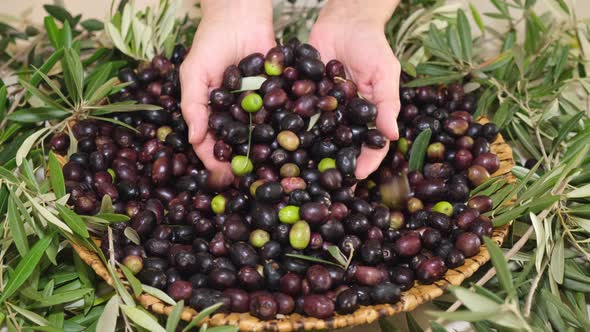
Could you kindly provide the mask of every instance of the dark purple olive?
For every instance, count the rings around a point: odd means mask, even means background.
[[[306,314],[312,317],[320,319],[325,319],[329,317],[333,316],[335,309],[334,303],[327,296],[314,294],[312,295],[308,295],[304,297],[303,309]]]
[[[208,283],[211,287],[222,290],[229,288],[234,286],[237,280],[235,272],[228,269],[222,268],[217,268],[210,271],[208,275]]]
[[[336,311],[340,314],[350,314],[356,311],[360,306],[358,295],[358,292],[354,289],[347,289],[342,292],[337,296],[336,303]]]
[[[258,264],[259,258],[254,248],[250,245],[244,242],[236,242],[231,246],[229,250],[231,259],[235,265],[240,266],[255,266]]]
[[[189,300],[192,294],[192,284],[187,281],[177,280],[171,284],[168,288],[167,293],[176,301],[184,300],[187,301]]]
[[[383,134],[377,129],[372,129],[367,132],[365,139],[365,142],[369,148],[380,149],[385,147],[387,143],[387,140]]]
[[[499,129],[496,124],[492,123],[487,123],[482,126],[482,127],[480,131],[480,135],[490,142],[490,143],[495,141],[499,133]]]
[[[238,67],[241,72],[243,76],[256,76],[262,74],[264,71],[264,63],[265,59],[263,54],[259,53],[254,53],[249,55],[244,58],[239,62]]]
[[[321,80],[324,74],[325,66],[321,60],[314,58],[309,57],[305,57],[297,61],[296,66],[297,69],[300,74],[315,81]]]
[[[306,271],[306,279],[308,282],[310,287],[313,292],[325,292],[332,288],[332,282],[330,274],[328,270],[324,266],[320,265],[313,265]]]
[[[399,286],[389,282],[385,282],[375,286],[371,291],[371,297],[374,304],[386,304],[384,303],[392,304],[400,301],[401,291]]]
[[[231,302],[231,312],[244,313],[249,311],[249,305],[250,301],[249,294],[245,291],[241,289],[235,288],[231,288],[224,290],[223,294],[230,298]]]
[[[383,271],[375,267],[369,266],[355,266],[353,274],[355,279],[359,284],[367,286],[375,286],[387,280],[388,278],[387,274]]]
[[[419,234],[414,232],[408,232],[397,239],[394,243],[394,249],[396,253],[400,256],[406,257],[410,257],[415,255],[419,253],[421,248],[421,242]]]
[[[442,278],[447,271],[447,267],[446,267],[442,258],[436,256],[423,260],[418,266],[416,272],[416,276],[419,281],[424,284],[431,284],[436,281]]]
[[[278,307],[277,303],[273,297],[264,295],[260,295],[250,298],[250,314],[263,320],[267,320],[274,319],[278,311]]]
[[[425,180],[415,185],[414,192],[415,196],[423,201],[432,202],[440,201],[445,199],[448,191],[447,186],[445,182],[441,180]]]
[[[295,307],[295,302],[293,298],[289,295],[282,293],[274,293],[273,296],[278,306],[278,311],[277,313],[284,315],[288,315],[292,313],[294,311]]]
[[[450,251],[445,260],[446,265],[450,268],[455,268],[463,265],[464,263],[465,257],[462,252],[456,249],[454,249]]]
[[[377,111],[376,106],[363,99],[359,98],[354,98],[348,103],[347,110],[347,115],[350,122],[355,124],[362,125],[375,121],[377,115]]]
[[[226,89],[230,91],[237,90],[240,88],[241,82],[241,73],[237,66],[233,65],[229,65],[225,70],[223,74],[223,77],[222,86]]]
[[[237,276],[238,280],[241,287],[245,288],[246,290],[251,291],[262,289],[264,284],[264,280],[262,276],[256,269],[255,267],[249,266],[244,266],[239,269]]]
[[[481,245],[481,241],[479,237],[475,234],[470,232],[464,232],[459,234],[455,240],[455,248],[461,252],[464,256],[468,258],[476,255],[479,251]]]
[[[473,161],[473,165],[478,165],[483,167],[491,174],[495,172],[499,169],[500,165],[500,161],[497,155],[493,153],[485,152],[487,153],[480,153]]]
[[[167,281],[166,275],[163,271],[157,270],[150,268],[145,268],[139,273],[138,277],[141,282],[149,286],[161,289],[165,289]]]
[[[478,186],[486,181],[490,178],[490,175],[488,171],[482,166],[476,165],[472,165],[474,166],[469,167],[467,171],[467,173],[469,180],[474,186]]]
[[[147,237],[151,233],[153,229],[156,225],[156,215],[152,212],[148,210],[140,212],[132,221],[131,227],[136,230],[139,235],[143,238]]]
[[[473,197],[469,199],[468,204],[467,202],[468,207],[476,210],[480,213],[484,213],[489,211],[492,209],[493,205],[492,199],[488,196],[483,195],[479,195]]]
[[[281,292],[294,296],[300,294],[301,290],[301,285],[302,281],[301,277],[297,274],[292,272],[288,272],[280,278],[280,288]]]
[[[414,284],[414,272],[410,268],[401,266],[395,266],[389,271],[391,283],[392,282],[399,285],[402,291],[406,291],[410,289]]]

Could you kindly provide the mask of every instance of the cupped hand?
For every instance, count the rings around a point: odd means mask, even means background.
[[[266,1],[254,1],[250,2],[238,0],[231,5],[223,6],[222,1],[210,2],[208,9],[203,2],[203,18],[196,32],[191,49],[180,67],[180,76],[182,95],[181,105],[183,116],[189,128],[189,140],[198,156],[210,172],[214,183],[222,187],[228,185],[234,179],[229,162],[221,162],[214,158],[213,151],[215,140],[214,134],[208,130],[208,119],[209,115],[208,98],[211,90],[221,86],[223,72],[228,65],[236,64],[244,57],[252,53],[259,52],[263,54],[275,45],[272,23],[272,10]],[[251,7],[258,5],[262,7],[257,9]]]
[[[377,128],[390,140],[397,140],[399,136],[396,120],[400,108],[399,91],[400,65],[385,37],[382,24],[370,20],[358,22],[344,17],[328,17],[323,20],[321,16],[312,29],[308,42],[318,49],[324,62],[336,59],[342,62],[346,69],[347,78],[356,83],[360,95],[377,106],[378,113],[376,121]],[[355,174],[357,178],[361,179],[365,178],[377,169],[387,154],[389,147],[389,141],[383,149],[374,149],[363,146],[358,160]]]

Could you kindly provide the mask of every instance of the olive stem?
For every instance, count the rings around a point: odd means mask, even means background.
[[[252,113],[249,112],[249,127],[248,142],[247,154],[246,156],[248,160],[251,148],[252,134]]]

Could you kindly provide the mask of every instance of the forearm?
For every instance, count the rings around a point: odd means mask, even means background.
[[[318,21],[339,22],[349,21],[351,20],[360,23],[373,23],[384,26],[395,10],[398,5],[400,0],[373,0],[369,1],[363,0],[329,0],[320,13]]]
[[[232,17],[239,18],[242,20],[262,22],[272,22],[272,0],[201,0],[201,10],[203,19],[215,19],[223,17]]]

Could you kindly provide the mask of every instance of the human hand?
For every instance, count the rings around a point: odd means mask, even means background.
[[[209,93],[213,89],[221,86],[223,72],[229,65],[236,64],[244,57],[252,53],[259,52],[264,54],[275,45],[272,23],[272,10],[271,1],[265,0],[214,0],[206,1],[201,1],[203,18],[199,25],[190,50],[180,68],[180,76],[182,95],[181,105],[183,116],[189,128],[189,140],[198,156],[210,172],[211,182],[218,186],[223,187],[231,183],[233,176],[229,162],[221,162],[214,158],[213,151],[216,136],[208,130],[208,119],[209,115],[208,102]]]
[[[335,59],[343,63],[346,69],[347,77],[357,84],[359,95],[377,105],[378,113],[376,124],[377,128],[390,140],[395,140],[399,137],[396,119],[400,109],[399,90],[400,65],[384,35],[384,25],[397,5],[397,1],[374,1],[369,5],[353,0],[341,0],[337,1],[329,1],[324,8],[312,30],[308,42],[318,49],[324,62]],[[357,178],[361,179],[365,178],[377,169],[388,152],[389,141],[383,149],[374,149],[363,146],[358,160],[355,174]]]

